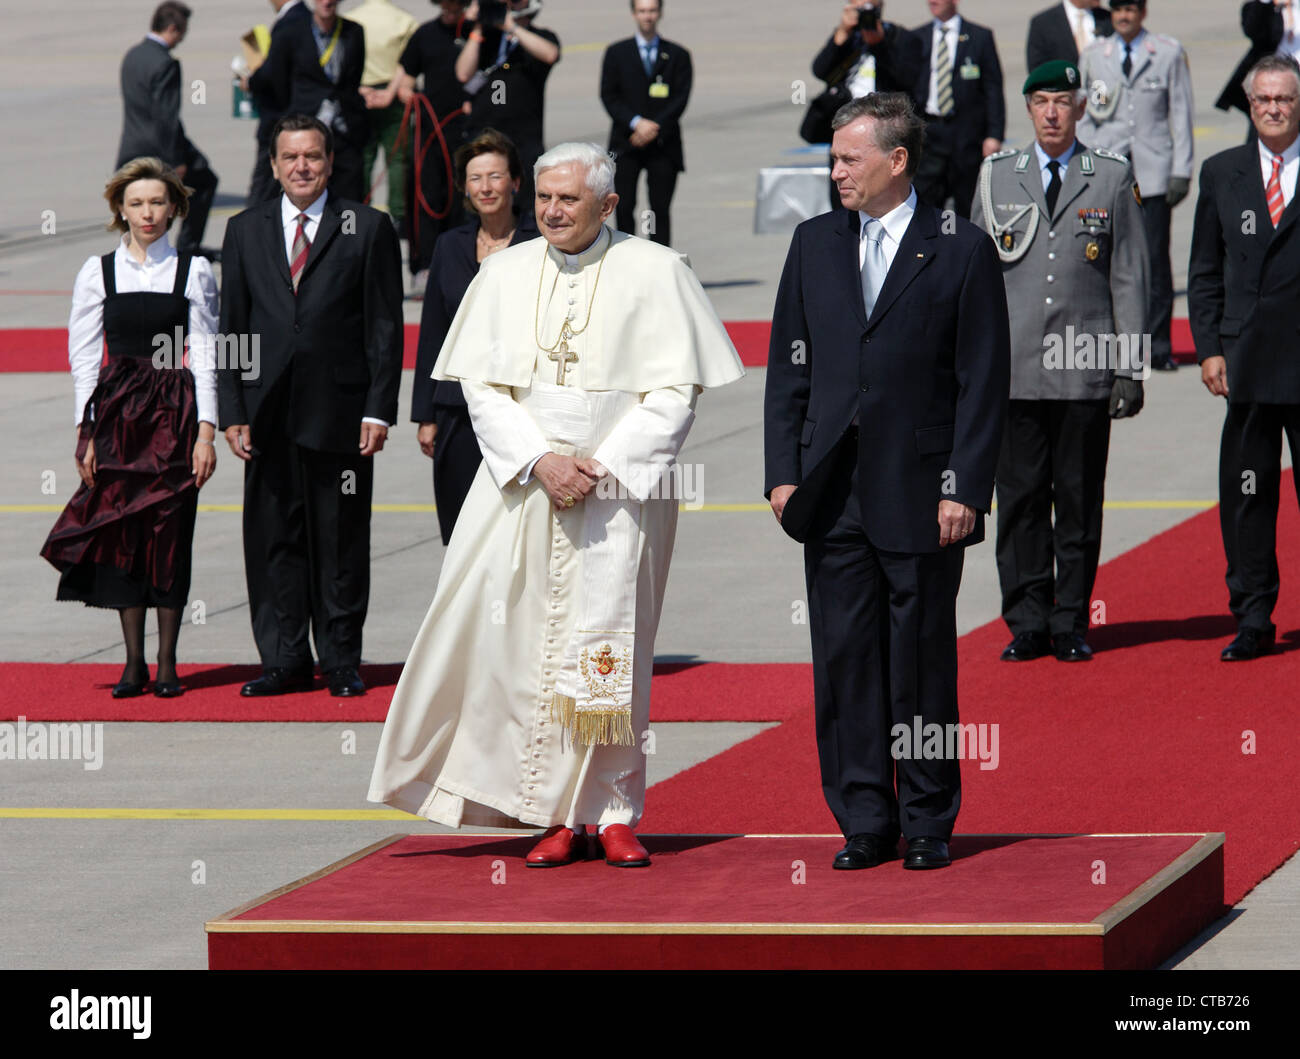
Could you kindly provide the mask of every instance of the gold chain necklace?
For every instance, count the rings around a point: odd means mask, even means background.
[[[555,353],[562,344],[567,344],[567,339],[582,334],[590,323],[605,258],[612,244],[612,237],[601,256],[589,303],[587,315],[582,327],[575,330],[567,319],[562,326],[559,337],[550,347],[543,344],[540,329],[540,297],[548,253],[544,252],[542,256],[542,266],[539,275],[539,282],[535,307],[535,339],[542,352]],[[550,298],[553,298],[561,270],[557,268],[557,273],[551,288]]]

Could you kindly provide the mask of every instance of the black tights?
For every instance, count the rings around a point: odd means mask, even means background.
[[[142,683],[148,679],[148,670],[144,658],[144,630],[146,609],[143,605],[119,609],[120,618],[126,651],[126,662],[122,676],[123,681]],[[182,608],[157,607],[159,638],[156,681],[176,682],[176,652]]]

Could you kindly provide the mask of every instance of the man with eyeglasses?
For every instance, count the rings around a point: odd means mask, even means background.
[[[1276,633],[1271,617],[1280,590],[1275,537],[1279,501],[1281,434],[1285,434],[1294,462],[1300,454],[1300,338],[1294,309],[1300,301],[1300,234],[1296,229],[1295,193],[1300,162],[1300,68],[1290,56],[1268,55],[1254,64],[1243,83],[1257,140],[1212,156],[1202,166],[1189,270],[1188,297],[1191,325],[1204,385],[1211,394],[1226,398],[1219,475],[1221,529],[1226,557],[1230,609],[1237,623],[1237,635],[1221,653],[1222,661],[1249,661],[1271,651]]]

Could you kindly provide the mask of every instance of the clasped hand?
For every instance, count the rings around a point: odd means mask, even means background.
[[[551,452],[541,457],[534,466],[533,475],[540,481],[557,509],[564,510],[585,499],[607,471],[600,463],[591,459],[580,459]]]

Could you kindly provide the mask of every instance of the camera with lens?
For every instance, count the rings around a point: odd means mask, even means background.
[[[479,0],[479,18],[480,24],[486,27],[500,27],[504,22],[508,6],[506,0]]]
[[[871,32],[879,29],[880,19],[880,13],[875,4],[865,4],[859,8],[858,19],[858,30]]]

